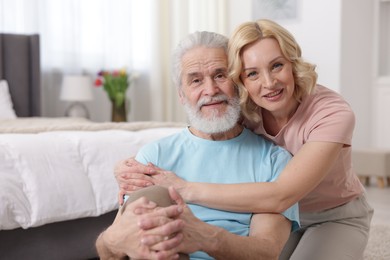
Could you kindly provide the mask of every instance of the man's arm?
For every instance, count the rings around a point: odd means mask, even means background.
[[[102,232],[99,236],[96,242],[96,246],[97,252],[101,260],[112,260],[129,259],[128,256],[123,253],[115,253],[111,251],[106,241],[104,241],[103,235],[104,237],[104,232]]]
[[[257,260],[262,259],[272,260],[273,259],[277,260],[290,234],[292,222],[280,214],[267,214],[265,213],[253,215],[251,222],[249,236],[242,236],[236,235],[222,228],[208,224],[195,217],[178,193],[172,188],[170,188],[171,197],[175,200],[177,204],[182,205],[184,209],[183,213],[180,217],[185,223],[183,231],[184,239],[182,243],[179,247],[178,251],[186,253],[191,253],[197,251],[202,251],[217,259],[231,260],[242,259],[253,259]]]
[[[291,228],[291,222],[282,215],[278,214],[256,214],[253,217],[249,236],[241,236],[233,234],[224,229],[205,223],[199,220],[197,221],[193,219],[186,223],[184,230],[184,240],[181,246],[180,250],[187,253],[198,251],[203,251],[216,259],[232,260],[241,259],[253,259],[257,260],[262,259],[272,260],[273,259],[277,260],[289,236]]]
[[[268,214],[264,213],[262,214],[257,214],[253,215],[250,228],[250,233],[248,237],[237,236],[225,231],[231,235],[221,234],[218,239],[219,243],[214,252],[210,254],[217,259],[277,259],[289,237],[291,229],[291,222],[281,214]]]

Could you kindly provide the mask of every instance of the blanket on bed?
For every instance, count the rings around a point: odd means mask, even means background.
[[[43,225],[47,223],[100,215],[116,209],[118,188],[113,174],[114,166],[118,161],[135,155],[139,148],[145,144],[152,141],[180,131],[184,125],[177,123],[144,122],[126,123],[93,123],[87,120],[59,119],[0,120],[0,229],[28,228]]]
[[[105,122],[101,123],[93,122],[83,118],[70,118],[72,117],[58,118],[27,117],[25,118],[10,119],[0,120],[0,133],[35,133],[51,131],[63,131],[67,130],[80,131],[99,131],[113,129],[136,131],[146,129],[168,127],[182,127],[186,125],[184,123],[170,122],[143,121],[137,122],[122,122],[118,123],[112,122]]]

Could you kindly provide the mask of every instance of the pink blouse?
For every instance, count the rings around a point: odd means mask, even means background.
[[[258,134],[262,134],[279,145],[290,151],[293,155],[307,142],[315,141],[343,143],[344,145],[340,155],[329,173],[318,186],[299,202],[301,212],[309,212],[320,211],[336,207],[346,203],[357,197],[364,192],[364,188],[352,168],[351,155],[351,146],[353,131],[355,123],[355,116],[348,103],[337,93],[318,84],[316,90],[312,95],[306,97],[302,102],[293,116],[289,121],[276,136],[271,136],[265,132],[262,122],[254,124],[246,120],[244,124]]]

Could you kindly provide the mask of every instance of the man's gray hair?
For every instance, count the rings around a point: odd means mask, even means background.
[[[172,62],[172,75],[174,84],[178,87],[181,87],[182,65],[181,63],[183,55],[192,49],[197,47],[218,48],[223,48],[227,55],[228,38],[227,37],[217,33],[205,31],[200,31],[202,32],[197,32],[190,34],[180,42],[176,48],[173,53]]]

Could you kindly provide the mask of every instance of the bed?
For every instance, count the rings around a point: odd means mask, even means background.
[[[0,90],[0,259],[91,259],[98,258],[94,245],[97,235],[111,223],[116,213],[118,188],[113,173],[115,163],[122,159],[135,155],[139,148],[150,141],[178,132],[186,125],[182,123],[156,122],[95,123],[83,118],[48,118],[40,117],[40,86],[39,35],[0,34]]]

